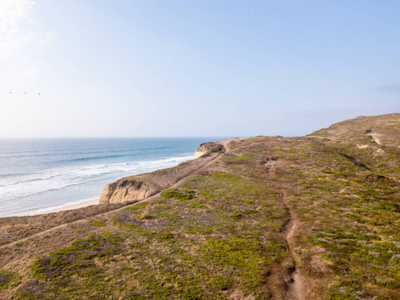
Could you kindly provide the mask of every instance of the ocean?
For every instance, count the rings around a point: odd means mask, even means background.
[[[50,139],[0,139],[0,217],[38,214],[55,209],[96,199],[99,197],[105,185],[123,177],[149,172],[159,169],[171,167],[192,158],[197,148],[202,142],[221,140],[225,138],[130,138]]]

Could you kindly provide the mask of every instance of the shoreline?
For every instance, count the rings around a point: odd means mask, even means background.
[[[95,198],[87,199],[83,201],[82,202],[61,204],[57,206],[54,206],[46,208],[39,209],[29,212],[4,216],[0,216],[0,219],[6,218],[19,217],[26,217],[42,215],[54,213],[71,210],[78,209],[94,205],[99,205],[99,201],[98,197]]]
[[[54,213],[82,208],[87,207],[93,205],[99,205],[98,198],[92,198],[81,202],[76,203],[64,204],[57,206],[50,207],[46,209],[42,209],[33,213],[27,214],[22,216],[34,216],[47,214]]]
[[[64,211],[77,209],[87,207],[93,205],[100,205],[98,196],[97,198],[89,199],[89,200],[78,203],[72,204],[66,204],[62,206],[54,208],[44,211],[38,212],[32,215],[37,215],[53,213]],[[197,156],[196,158],[197,151],[192,158],[184,161],[192,160],[198,158]],[[161,169],[157,169],[155,171],[159,170]],[[184,157],[186,158],[190,157],[188,156],[189,157]],[[141,174],[136,174],[139,175]]]
[[[78,209],[94,205],[100,205],[99,201],[99,197],[95,197],[97,198],[93,198],[87,199],[81,202],[67,204],[69,203],[59,205],[58,207],[56,206],[40,209],[35,212],[28,213],[24,214],[19,214],[8,216],[0,216],[0,220],[2,218],[12,217],[33,216],[48,214],[71,210]],[[168,159],[179,159],[184,158],[186,159],[180,162],[179,162],[175,165],[167,167],[165,168],[169,168],[175,166],[180,163],[188,161],[194,159],[194,157],[192,156],[186,156],[182,157],[172,157]],[[159,170],[161,170],[166,167],[163,167],[150,171],[150,173]],[[137,174],[129,175],[128,176],[140,175],[141,173]]]
[[[87,199],[81,202],[67,204],[69,203],[58,205],[60,206],[55,206],[47,208],[40,209],[35,212],[28,213],[24,214],[16,214],[16,215],[0,217],[1,218],[13,217],[26,216],[33,216],[42,215],[60,212],[62,211],[66,211],[78,209],[94,205],[100,205],[99,201],[99,197],[88,199]],[[197,152],[192,156],[179,157],[177,158],[186,158],[182,162],[178,162],[178,164],[184,162],[191,160],[193,160],[197,158],[196,156]],[[162,170],[164,168],[160,167],[150,172],[153,172],[158,170]],[[134,174],[130,176],[139,175],[141,174],[139,174]],[[172,159],[176,159],[177,157],[172,157]]]
[[[35,213],[34,215],[46,214],[53,213],[70,210],[77,209],[90,206],[93,205],[99,205],[98,198],[94,198],[96,199],[92,199],[79,203],[71,204],[58,207],[50,209],[46,211]]]
[[[96,155],[97,162],[88,161],[76,163],[75,159],[84,160],[89,159],[93,156],[90,151],[81,158],[74,144],[67,144],[68,153],[71,157],[66,159],[66,166],[57,164],[51,169],[38,169],[26,174],[18,168],[11,170],[11,162],[9,173],[5,179],[1,178],[3,184],[0,197],[3,201],[3,193],[9,198],[13,205],[4,206],[0,211],[0,218],[41,215],[82,208],[99,204],[98,199],[106,185],[122,178],[137,175],[151,173],[155,171],[174,167],[179,164],[193,159],[196,148],[207,139],[195,137],[197,138],[161,139],[157,138],[149,141],[141,139],[118,142],[115,147],[119,149],[127,145],[133,149],[135,155],[131,154],[127,155],[121,152],[127,158],[110,158],[99,160]],[[83,139],[83,145],[97,145],[102,152],[107,151],[111,148],[96,141]],[[92,189],[93,183],[101,180],[105,181],[97,191]],[[90,197],[81,197],[78,187],[85,191],[90,188],[90,193],[84,192]],[[35,141],[34,145],[41,145],[46,141]],[[78,188],[69,189],[71,183]],[[69,196],[64,195],[66,191],[71,192]],[[62,145],[63,139],[58,144]],[[60,194],[56,201],[53,197],[57,197]],[[49,155],[53,155],[53,151]]]

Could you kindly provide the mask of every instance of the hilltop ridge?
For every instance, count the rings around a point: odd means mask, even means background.
[[[348,120],[331,125],[329,128],[319,130],[307,136],[315,136],[328,137],[331,139],[345,139],[350,140],[359,139],[363,136],[378,144],[388,146],[400,146],[400,130],[399,126],[400,118],[400,114],[396,113],[384,115],[367,117],[361,116],[354,119]]]
[[[172,168],[125,178],[106,188],[100,205],[82,210],[37,216],[0,219],[0,235],[8,237],[0,248],[0,297],[18,299],[104,298],[109,299],[340,299],[400,299],[400,185],[400,113],[379,116],[362,117],[337,123],[303,137],[290,138],[274,137],[259,137],[221,141],[224,151],[215,151]]]

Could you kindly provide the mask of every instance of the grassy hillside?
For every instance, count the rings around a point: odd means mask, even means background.
[[[399,147],[400,115],[393,114],[376,117],[362,117],[336,124],[302,138],[260,137],[234,140],[225,143],[226,151],[218,154],[198,171],[146,202],[141,202],[113,212],[87,215],[80,218],[76,215],[63,227],[62,213],[51,215],[52,226],[38,226],[38,217],[16,218],[0,221],[0,231],[3,235],[14,232],[12,239],[0,248],[0,298],[27,299],[400,299],[400,151]],[[36,224],[36,227],[20,231],[22,225]],[[25,240],[17,241],[33,234],[37,234]],[[38,234],[45,229],[50,231]]]

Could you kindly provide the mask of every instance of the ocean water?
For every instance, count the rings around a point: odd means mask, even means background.
[[[222,140],[224,138],[206,138],[139,138],[77,139],[0,139],[0,217],[27,215],[42,213],[57,208],[79,203],[98,198],[106,184],[126,176],[150,172],[155,170],[174,166],[184,161],[192,159],[197,148],[202,142]]]

